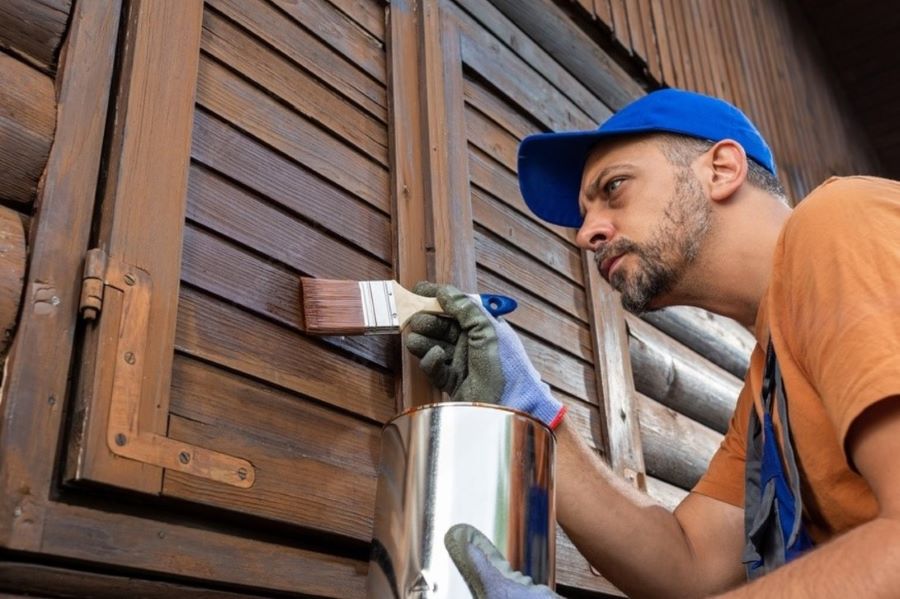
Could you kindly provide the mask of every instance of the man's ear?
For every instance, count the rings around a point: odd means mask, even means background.
[[[746,179],[748,167],[748,159],[742,146],[734,140],[726,139],[716,143],[707,153],[707,165],[710,170],[710,177],[708,181],[710,188],[710,197],[715,201],[723,201],[728,199],[739,189]]]

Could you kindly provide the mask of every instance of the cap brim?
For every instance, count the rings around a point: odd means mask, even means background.
[[[521,141],[518,154],[518,175],[521,194],[529,208],[541,219],[557,225],[576,228],[581,226],[583,219],[578,205],[583,170],[589,153],[598,142],[609,137],[608,133],[595,130],[586,131],[547,133],[532,135]]]

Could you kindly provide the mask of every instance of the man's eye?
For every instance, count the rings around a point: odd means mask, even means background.
[[[619,177],[610,180],[604,187],[604,190],[607,195],[613,194],[624,181],[625,178]]]

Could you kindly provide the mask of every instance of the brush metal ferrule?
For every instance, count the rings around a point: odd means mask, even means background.
[[[368,334],[397,330],[399,326],[399,320],[393,288],[393,281],[363,281],[359,282],[360,293],[362,301],[365,327]]]

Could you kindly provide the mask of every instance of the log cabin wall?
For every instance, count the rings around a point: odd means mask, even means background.
[[[0,588],[50,597],[76,593],[94,596],[363,596],[373,512],[380,425],[401,408],[434,398],[395,337],[308,338],[300,329],[297,277],[432,279],[516,296],[521,307],[509,316],[533,360],[584,438],[626,478],[672,508],[700,476],[726,428],[753,341],[741,326],[697,310],[675,309],[639,318],[625,314],[569,232],[534,219],[516,189],[517,141],[532,132],[592,127],[628,101],[663,83],[720,94],[744,108],[772,141],[784,181],[796,199],[828,173],[872,170],[864,140],[856,139],[809,36],[775,0],[756,3],[652,0],[433,0],[206,0],[138,0],[104,3],[76,0],[68,45],[68,85],[55,93],[95,104],[83,111],[105,123],[107,106],[114,114],[105,160],[113,166],[94,217],[97,162],[84,162],[81,182],[63,177],[71,159],[99,159],[101,130],[54,98],[57,49],[48,52],[3,41],[15,27],[0,28],[0,56],[21,90],[0,98],[13,117],[0,122],[21,139],[46,139],[27,161],[10,152],[21,172],[2,199],[31,215],[43,165],[50,187],[36,196],[45,206],[34,222],[34,254],[20,330],[3,393],[1,540],[9,555],[0,565]],[[125,226],[123,237],[147,235],[141,222],[110,224],[118,204],[129,200],[116,194],[116,148],[140,145],[128,123],[157,113],[130,96],[129,80],[165,82],[170,64],[141,66],[131,54],[148,44],[185,47],[181,98],[188,135],[173,141],[171,154],[184,144],[184,197],[159,197],[160,204],[183,202],[183,209],[153,211],[153,197],[141,208],[174,234],[162,241],[167,264],[135,263],[158,283],[163,265],[175,273],[171,342],[161,328],[147,342],[172,365],[157,376],[168,381],[162,415],[157,433],[191,448],[204,448],[250,461],[256,477],[250,489],[122,458],[107,448],[103,380],[102,324],[111,310],[104,306],[100,324],[76,321],[82,254],[115,226]],[[558,532],[558,580],[563,593],[617,594]],[[120,81],[108,77],[121,21]],[[8,2],[23,23],[39,3]],[[26,39],[63,40],[43,30]],[[40,118],[23,109],[44,102]],[[55,364],[49,373],[28,364]],[[63,307],[49,320],[48,305]],[[79,72],[85,63],[107,66]]]

